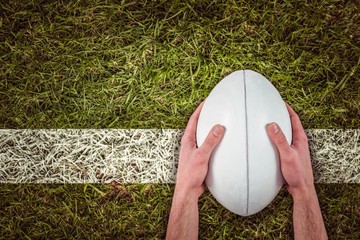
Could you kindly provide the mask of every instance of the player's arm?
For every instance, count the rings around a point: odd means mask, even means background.
[[[195,135],[196,131],[197,123],[203,103],[202,103],[193,114],[189,121],[181,141],[181,145],[175,190],[171,207],[167,231],[166,239],[177,239],[175,240],[184,239],[189,240],[198,238],[199,213],[198,210],[198,199],[204,191],[204,180],[208,170],[208,162],[212,152],[221,140],[224,133],[223,127],[219,125],[214,126],[201,146],[197,148]]]
[[[295,239],[327,239],[327,236],[319,204],[316,192],[314,187],[309,187],[308,189],[296,192],[293,193],[293,202],[294,200],[293,209],[294,234]]]
[[[167,231],[166,239],[198,239],[198,226],[199,222],[198,203],[198,199],[199,197],[192,193],[176,189],[174,193],[170,214]]]
[[[307,137],[298,116],[292,108],[287,104],[287,108],[290,115],[292,127],[292,136],[293,134],[292,144],[289,146],[285,136],[277,124],[273,123],[268,125],[267,129],[269,137],[277,148],[280,158],[281,170],[285,180],[287,183],[287,189],[293,198],[293,208],[294,236],[296,240],[303,239],[327,239],[327,235],[322,216],[318,200],[315,189],[312,169]]]

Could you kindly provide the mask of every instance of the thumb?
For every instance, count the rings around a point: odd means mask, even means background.
[[[275,123],[274,122],[272,123],[267,125],[267,132],[271,141],[276,147],[278,151],[280,156],[280,160],[283,158],[281,157],[288,156],[291,152],[291,150],[286,138],[283,132],[279,126]]]
[[[211,154],[215,148],[220,142],[224,134],[224,127],[218,124],[214,126],[208,134],[205,140],[199,149],[200,151],[203,155],[204,159],[209,159]]]

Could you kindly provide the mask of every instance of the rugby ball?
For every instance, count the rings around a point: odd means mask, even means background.
[[[229,210],[239,215],[246,216],[254,214],[266,207],[277,195],[284,182],[280,168],[279,156],[275,146],[271,142],[266,131],[266,124],[276,122],[282,129],[288,142],[291,143],[292,133],[290,118],[285,104],[276,88],[263,75],[251,70],[240,70],[232,73],[218,83],[206,99],[199,117],[196,133],[197,145],[201,146],[212,127],[217,124],[224,126],[225,132],[222,140],[213,152],[209,162],[209,167],[205,182],[209,190],[218,202]]]

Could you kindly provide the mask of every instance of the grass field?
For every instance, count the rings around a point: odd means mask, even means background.
[[[82,185],[78,184],[60,185],[2,185],[0,189],[1,197],[1,215],[0,226],[2,230],[1,238],[6,239],[51,239],[59,238],[68,239],[164,239],[173,190],[173,185],[147,184],[122,186],[114,183],[109,185]],[[287,192],[283,189],[271,204],[264,210],[250,217],[240,217],[221,207],[207,191],[199,203],[200,213],[200,239],[228,239],[232,238],[249,239],[292,239],[292,201]],[[325,223],[330,239],[357,239],[360,235],[359,222],[359,202],[360,194],[358,185],[320,184],[317,187]]]
[[[263,74],[275,85],[283,97],[299,114],[305,128],[360,128],[360,11],[358,1],[323,0],[319,1],[125,1],[118,2],[104,0],[82,1],[15,1],[0,1],[0,128],[184,128],[189,117],[196,107],[222,78],[231,72],[240,69],[253,69]],[[0,184],[0,238],[5,239],[112,239],[164,238],[173,189],[173,185],[138,184],[132,185],[60,185],[42,184],[36,185]],[[267,209],[249,218],[237,217],[219,206],[207,191],[200,204],[200,238],[292,239],[291,200],[284,190]],[[320,201],[330,239],[360,239],[360,186],[356,184],[317,185]]]

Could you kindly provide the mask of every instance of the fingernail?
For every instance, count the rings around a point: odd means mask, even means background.
[[[213,129],[213,131],[212,131],[214,135],[214,136],[218,137],[222,135],[224,131],[224,127],[220,125],[216,125]]]
[[[277,124],[276,123],[272,123],[271,125],[271,129],[274,134],[277,134],[279,132],[279,128]]]

